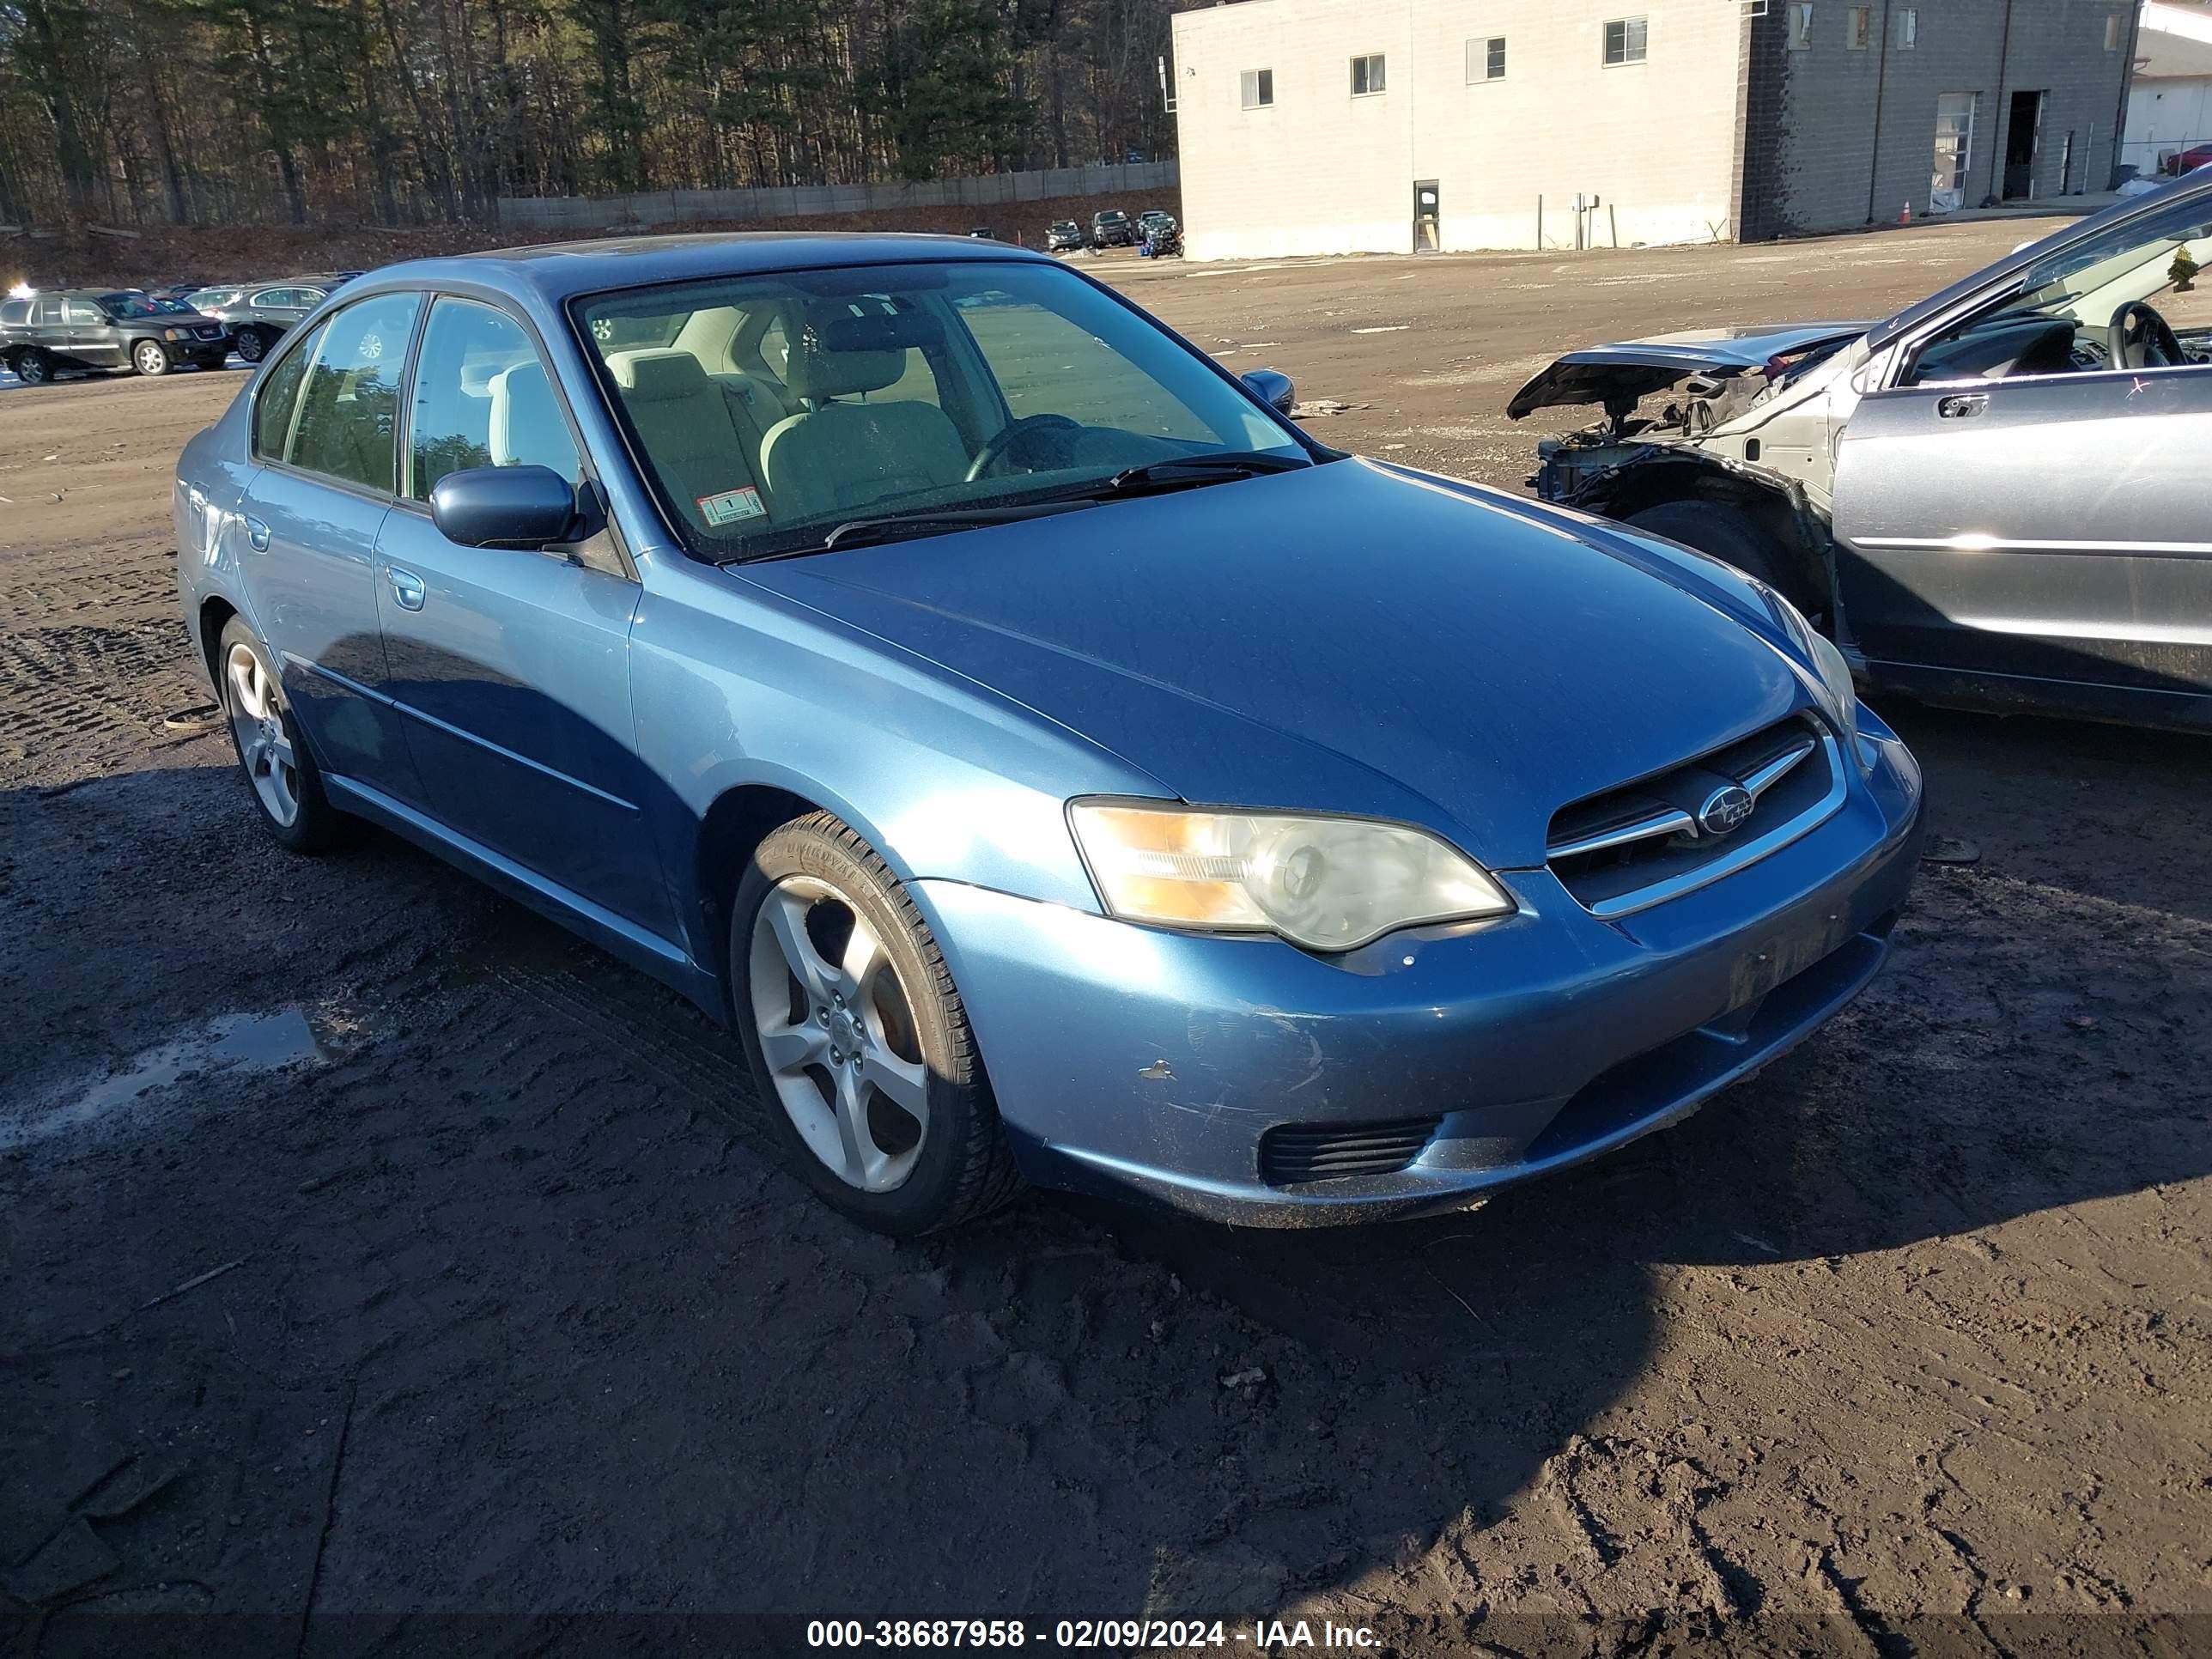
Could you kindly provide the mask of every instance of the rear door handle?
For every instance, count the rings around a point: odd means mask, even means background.
[[[249,545],[256,551],[266,551],[270,544],[270,530],[266,524],[256,518],[249,516],[245,519],[244,523]]]
[[[1939,418],[1954,419],[1978,416],[1986,410],[1989,400],[1985,393],[1962,393],[1942,397],[1937,403],[1936,412]]]
[[[396,601],[403,609],[419,611],[424,605],[426,592],[422,580],[412,573],[397,567],[386,566],[386,574],[394,593]]]

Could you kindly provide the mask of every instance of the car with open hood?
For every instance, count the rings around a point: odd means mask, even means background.
[[[1843,659],[1772,589],[1666,541],[1316,443],[1288,418],[1285,376],[1236,376],[1108,288],[1044,254],[956,238],[752,235],[587,243],[397,265],[361,279],[302,322],[177,466],[183,618],[225,711],[255,812],[283,847],[312,851],[357,817],[409,837],[678,988],[737,1031],[753,1078],[752,1105],[802,1176],[846,1214],[894,1234],[953,1224],[1035,1182],[1157,1199],[1224,1220],[1298,1225],[1456,1209],[1669,1123],[1815,1030],[1877,971],[1914,869],[1922,790],[1911,756],[1856,696]]]
[[[2212,178],[2192,178],[2124,202],[2028,245],[1886,320],[1700,330],[1568,352],[1520,388],[1508,415],[1596,406],[1603,422],[1539,446],[1539,497],[1685,542],[1753,574],[1819,618],[1863,678],[1936,701],[2203,729],[2212,720]]]

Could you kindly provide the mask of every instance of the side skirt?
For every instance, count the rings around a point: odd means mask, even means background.
[[[678,991],[720,1024],[727,1021],[725,998],[718,976],[701,968],[682,948],[485,847],[456,833],[381,792],[340,775],[325,774],[323,781],[335,805],[389,830],[572,932],[623,962],[646,973]]]

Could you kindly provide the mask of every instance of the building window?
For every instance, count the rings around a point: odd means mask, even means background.
[[[2106,21],[2104,49],[2108,52],[2117,52],[2121,46],[2125,21],[2122,14],[2116,12],[2107,16]]]
[[[1506,71],[1506,41],[1504,37],[1472,39],[1466,42],[1466,80],[1471,84],[1504,78]]]
[[[1382,53],[1353,58],[1351,61],[1351,88],[1352,95],[1358,96],[1382,94],[1385,89],[1385,58]]]
[[[1854,5],[1847,9],[1846,44],[1849,50],[1863,51],[1869,49],[1871,32],[1871,7],[1867,5]]]
[[[1917,8],[1906,8],[1899,14],[1897,44],[1899,50],[1911,50],[1917,47]]]
[[[1241,106],[1247,109],[1273,106],[1273,75],[1270,69],[1243,71],[1241,75]]]
[[[1607,21],[1604,26],[1604,63],[1607,67],[1645,62],[1647,49],[1647,19],[1641,17]]]
[[[1811,0],[1797,0],[1788,7],[1788,49],[1794,51],[1808,50],[1811,43],[1811,29],[1814,9]]]

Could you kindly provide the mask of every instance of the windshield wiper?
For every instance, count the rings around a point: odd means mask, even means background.
[[[1310,468],[1316,463],[1309,456],[1277,452],[1228,452],[1179,456],[1124,469],[1085,492],[1094,492],[1098,500]]]
[[[1080,509],[1096,504],[1086,500],[1052,500],[971,508],[936,510],[862,518],[840,522],[818,541],[799,547],[723,561],[733,564],[771,562],[809,556],[830,550],[949,533],[964,528],[1021,520]]]

